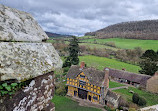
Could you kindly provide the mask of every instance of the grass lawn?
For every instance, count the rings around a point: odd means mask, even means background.
[[[113,81],[109,81],[109,88],[114,88],[124,86],[124,85]]]
[[[99,109],[88,107],[79,106],[77,102],[74,101],[67,97],[61,96],[59,96],[55,95],[52,100],[52,101],[55,105],[55,110],[58,111],[102,111]]]
[[[134,92],[139,94],[141,96],[145,98],[147,102],[147,106],[149,106],[153,105],[158,104],[158,95],[154,94],[144,91],[137,89],[138,88],[129,87],[129,89],[122,89],[114,90],[114,92],[116,92],[122,95],[123,95],[123,97],[127,98],[127,100],[131,102],[132,100],[132,95],[134,94],[128,92],[131,90],[134,91]]]
[[[100,57],[89,55],[85,56],[80,56],[79,58],[81,63],[81,61],[84,61],[87,65],[89,67],[94,67],[100,70],[102,70],[106,67],[117,69],[122,70],[120,69],[125,68],[127,71],[132,72],[138,73],[138,70],[140,70],[140,67],[135,65],[130,64],[118,61],[118,60],[106,58],[104,57]]]
[[[96,40],[97,43],[101,43],[114,42],[117,47],[124,49],[134,49],[136,47],[140,47],[145,50],[150,49],[152,49],[156,51],[158,50],[158,40],[144,40],[130,39],[116,38],[112,38],[108,39],[88,39],[84,40],[81,41],[93,43],[94,41],[95,40]]]

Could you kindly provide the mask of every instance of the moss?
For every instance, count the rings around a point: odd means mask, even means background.
[[[0,64],[0,68],[4,68],[5,67]]]
[[[20,65],[22,63],[19,61],[14,62],[18,65]]]

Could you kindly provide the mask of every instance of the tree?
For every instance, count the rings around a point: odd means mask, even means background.
[[[143,54],[140,58],[141,58],[141,63],[140,61],[139,65],[141,68],[141,70],[139,72],[142,74],[152,75],[150,76],[154,75],[154,74],[158,69],[158,52],[156,52],[152,50],[148,50],[144,53]]]
[[[141,97],[140,96],[138,103],[139,106],[145,106],[146,104],[147,103],[145,98]]]
[[[144,97],[140,97],[137,93],[134,93],[132,97],[133,104],[134,103],[135,103],[139,105],[139,106],[143,106],[147,104],[145,103],[147,103],[145,98]]]
[[[68,46],[69,55],[70,56],[66,57],[66,59],[63,65],[63,67],[70,67],[71,65],[75,65],[79,64],[79,60],[78,56],[79,50],[78,40],[74,35],[70,41],[69,48]]]
[[[139,95],[136,93],[134,93],[132,97],[132,99],[133,103],[139,104],[138,103],[139,99]]]

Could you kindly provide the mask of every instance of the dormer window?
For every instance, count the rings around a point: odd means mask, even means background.
[[[85,76],[84,75],[80,75],[80,78],[85,78]]]

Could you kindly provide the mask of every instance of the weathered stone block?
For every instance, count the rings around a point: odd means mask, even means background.
[[[48,36],[46,34],[38,24],[33,18],[31,15],[25,12],[21,11],[11,8],[5,6],[0,4],[0,40],[7,41],[35,41],[42,42],[40,41],[48,39]]]
[[[62,62],[58,54],[52,45],[53,44],[47,43],[24,43],[4,42],[0,42],[0,80],[16,79],[20,81],[22,80],[26,80],[30,78],[36,77],[45,73],[53,71],[58,68],[61,68],[62,66]],[[47,82],[48,81],[42,80],[43,82]]]

